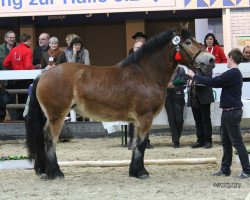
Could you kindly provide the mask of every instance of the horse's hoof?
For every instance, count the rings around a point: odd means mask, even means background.
[[[41,179],[46,180],[48,179],[48,176],[44,173],[40,174],[37,176]]]
[[[40,175],[45,174],[44,170],[40,169],[42,168],[39,168],[35,169],[35,172],[37,176],[42,176]]]
[[[59,172],[56,176],[54,175],[53,179],[63,179],[64,178],[64,174],[61,172]]]
[[[64,177],[64,175],[62,171],[59,170],[55,172],[51,178],[52,180],[57,179],[63,179]]]
[[[149,175],[147,174],[145,174],[137,177],[140,179],[148,179],[149,177]]]

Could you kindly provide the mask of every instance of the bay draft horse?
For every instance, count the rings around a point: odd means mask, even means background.
[[[154,37],[143,45],[140,49],[115,66],[97,67],[99,66],[87,66],[77,63],[67,63],[61,64],[41,74],[34,82],[26,123],[27,145],[30,159],[35,159],[34,168],[36,174],[49,179],[61,178],[65,176],[60,169],[57,161],[56,150],[56,146],[65,118],[71,109],[77,110],[76,112],[93,119],[101,121],[126,121],[133,122],[136,127],[136,131],[133,143],[132,159],[129,170],[129,176],[140,178],[145,178],[150,176],[144,166],[144,154],[146,145],[145,140],[148,136],[148,132],[151,126],[153,118],[160,112],[164,103],[166,87],[178,64],[175,58],[176,51],[181,57],[178,63],[188,66],[195,62],[196,59],[206,57],[209,62],[214,62],[214,57],[210,54],[204,51],[198,42],[192,37],[186,27],[182,26],[176,30],[170,30],[162,33]]]

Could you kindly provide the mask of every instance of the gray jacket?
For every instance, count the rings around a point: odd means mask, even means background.
[[[68,62],[74,62],[81,63],[86,65],[90,65],[89,52],[88,50],[83,48],[80,52],[77,53],[77,55],[73,55],[73,51],[72,50],[68,50],[64,53],[66,53],[66,57]]]
[[[0,45],[0,70],[5,70],[7,69],[3,66],[3,62],[6,57],[9,53],[9,50],[6,45],[6,42],[4,42],[4,43]],[[18,44],[19,43],[15,43],[13,47],[17,46]]]

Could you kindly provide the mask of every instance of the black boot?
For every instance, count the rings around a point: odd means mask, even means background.
[[[204,147],[205,144],[197,141],[195,144],[191,145],[191,148],[195,148]]]
[[[210,137],[206,138],[205,139],[205,143],[204,148],[206,148],[207,149],[212,148],[212,138]]]

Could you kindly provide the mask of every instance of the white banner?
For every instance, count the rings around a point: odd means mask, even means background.
[[[0,0],[0,17],[21,16],[27,16],[50,15],[77,14],[101,13],[124,12],[143,11],[166,10],[172,10],[178,7],[181,8],[182,0]]]
[[[240,8],[249,7],[250,3],[249,0],[239,0],[235,1],[227,0],[221,0],[159,0],[0,0],[0,17],[27,16],[57,15],[78,14],[106,13],[123,12],[139,12],[173,10],[203,9],[224,8]]]

